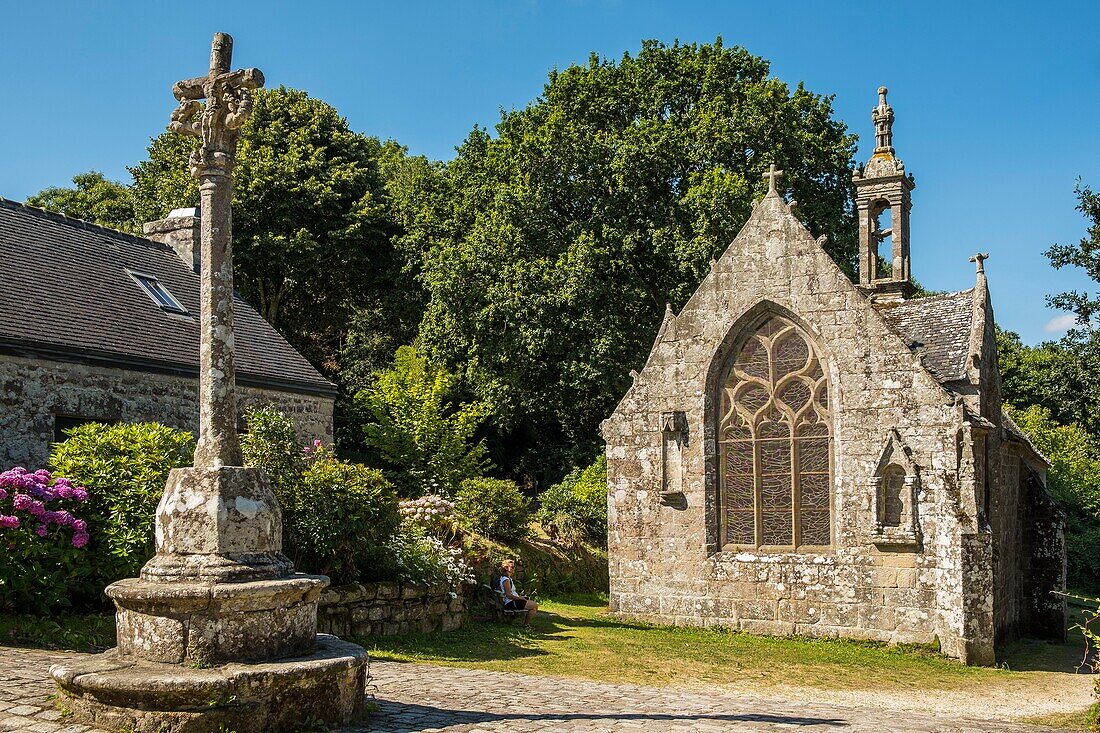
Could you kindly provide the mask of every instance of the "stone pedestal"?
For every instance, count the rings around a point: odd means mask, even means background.
[[[116,605],[117,648],[85,660],[50,668],[60,692],[60,703],[86,722],[112,730],[157,733],[201,733],[296,730],[305,724],[347,722],[361,709],[368,657],[362,648],[316,632],[318,599],[329,578],[296,573],[281,552],[281,517],[277,502],[261,470],[226,466],[214,468],[185,468],[172,471],[156,517],[157,555],[142,569],[141,577],[119,581],[105,589]]]
[[[58,687],[58,704],[81,720],[102,729],[138,733],[218,733],[225,730],[240,733],[262,733],[299,730],[317,724],[337,725],[353,719],[361,708],[366,677],[366,653],[362,648],[328,635],[317,635],[315,651],[305,656],[271,662],[251,664],[232,663],[207,669],[145,661],[121,654],[117,648],[87,660],[50,668]]]
[[[115,601],[119,653],[151,661],[202,666],[275,659],[312,653],[315,641],[318,597],[328,582],[327,577],[295,574],[283,579],[222,584],[160,583],[134,579],[123,580],[109,586],[105,592]]]

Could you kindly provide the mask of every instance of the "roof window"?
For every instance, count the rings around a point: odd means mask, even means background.
[[[166,312],[184,315],[188,315],[188,311],[169,291],[166,286],[153,276],[135,272],[128,271],[131,276],[160,308]]]

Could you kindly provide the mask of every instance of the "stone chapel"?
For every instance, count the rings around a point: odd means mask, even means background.
[[[667,311],[646,364],[602,430],[608,459],[610,593],[613,612],[675,624],[721,625],[757,633],[844,637],[939,645],[944,653],[970,664],[993,664],[995,643],[1021,633],[1063,637],[1065,626],[1064,581],[1063,515],[1045,488],[1047,461],[1002,409],[993,313],[981,254],[976,255],[976,284],[966,291],[916,298],[910,272],[909,220],[914,179],[892,148],[893,112],[882,87],[873,114],[877,146],[867,165],[853,173],[859,222],[859,283],[852,283],[793,212],[777,186],[774,165],[767,175],[770,189],[679,314]]]

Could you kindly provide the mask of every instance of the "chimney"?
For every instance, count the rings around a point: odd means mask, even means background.
[[[143,225],[143,232],[148,239],[171,246],[180,258],[192,268],[194,272],[199,273],[200,255],[200,213],[198,208],[183,208],[174,210],[164,219],[148,222]]]

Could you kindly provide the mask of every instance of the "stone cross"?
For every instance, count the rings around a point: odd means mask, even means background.
[[[875,126],[876,134],[876,152],[888,152],[892,154],[894,150],[892,146],[892,124],[894,120],[894,113],[891,106],[886,101],[888,90],[886,86],[880,86],[878,90],[879,102],[878,106],[872,110],[872,121]]]
[[[987,253],[980,253],[980,252],[969,258],[969,261],[976,263],[976,273],[984,273],[984,261],[991,256]]]
[[[172,92],[180,104],[171,116],[169,130],[201,139],[201,144],[190,158],[191,173],[199,182],[201,215],[200,376],[200,432],[194,462],[195,467],[240,466],[242,459],[236,428],[235,370],[232,309],[233,287],[231,227],[232,173],[239,131],[252,109],[251,90],[264,86],[264,75],[256,68],[230,71],[233,40],[227,33],[216,33],[212,43],[209,73],[205,76],[176,82]]]
[[[768,171],[761,176],[769,181],[769,188],[767,196],[778,195],[776,184],[777,178],[783,175],[785,171],[777,170],[775,164],[771,163]]]

